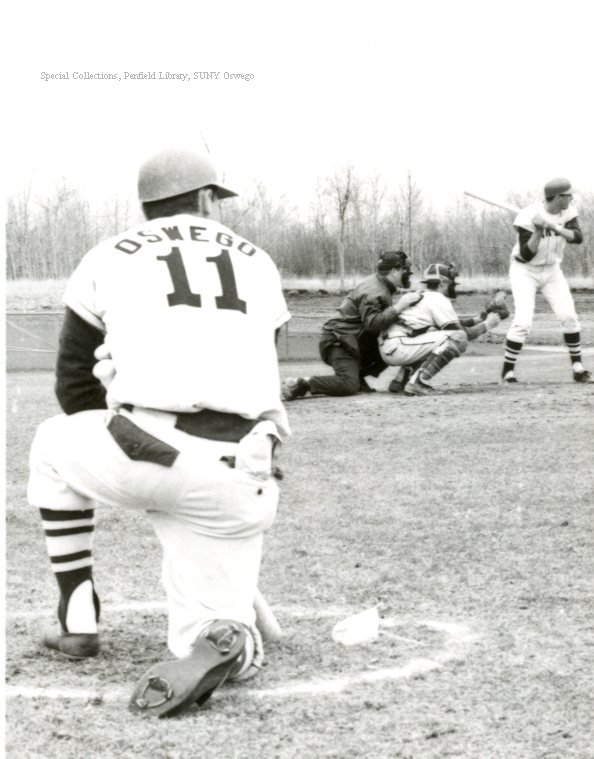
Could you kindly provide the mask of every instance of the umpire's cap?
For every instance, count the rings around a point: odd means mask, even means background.
[[[394,251],[385,251],[381,253],[377,265],[378,271],[387,272],[394,268],[406,268],[408,265],[408,258],[405,252],[401,250]]]
[[[173,148],[160,151],[149,158],[140,167],[138,179],[138,194],[140,202],[149,202],[166,199],[208,186],[212,186],[216,188],[219,199],[236,196],[237,193],[224,186],[219,182],[217,170],[210,157],[202,153],[180,148]]]
[[[458,272],[453,264],[442,264],[436,263],[434,264],[430,264],[425,270],[421,282],[425,283],[436,282],[454,282],[458,274]]]

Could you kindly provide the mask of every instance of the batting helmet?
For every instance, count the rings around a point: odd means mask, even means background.
[[[426,283],[437,282],[441,283],[446,282],[454,282],[458,274],[458,272],[453,264],[430,264],[425,270],[421,282]]]
[[[138,194],[140,202],[149,202],[166,199],[208,186],[214,186],[220,199],[236,196],[237,193],[223,186],[219,181],[217,171],[211,159],[207,155],[184,149],[175,148],[164,150],[152,156],[143,163],[139,170],[138,183]]]
[[[575,192],[572,187],[570,180],[560,177],[551,180],[547,182],[544,188],[544,195],[546,199],[550,199],[560,194],[565,195],[571,195]]]

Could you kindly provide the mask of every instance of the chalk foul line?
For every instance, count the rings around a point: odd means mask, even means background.
[[[469,647],[477,638],[476,634],[465,624],[428,620],[415,623],[420,627],[425,627],[443,633],[446,637],[444,644],[429,658],[417,657],[400,666],[365,670],[334,677],[290,681],[284,685],[268,688],[247,688],[242,683],[230,689],[223,688],[217,691],[214,697],[220,699],[241,696],[261,699],[305,696],[322,696],[333,695],[355,686],[408,679],[421,676],[441,668],[454,659],[461,660],[465,658]],[[93,703],[126,703],[130,698],[131,686],[112,687],[103,691],[86,688],[45,687],[9,684],[4,687],[5,698],[14,698],[62,700],[70,699]],[[397,627],[402,623],[394,619],[381,620],[380,632]],[[307,611],[302,607],[296,607],[299,617]],[[164,608],[164,604],[154,603],[150,608]],[[130,609],[130,604],[125,604],[125,610]],[[144,610],[148,604],[139,604]]]

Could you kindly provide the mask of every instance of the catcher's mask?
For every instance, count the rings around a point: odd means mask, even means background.
[[[421,281],[426,284],[432,289],[436,289],[440,284],[447,284],[446,296],[454,300],[457,296],[456,289],[458,272],[453,264],[431,264],[424,271],[424,277]]]
[[[403,270],[401,281],[402,287],[406,289],[410,288],[410,278],[412,270],[409,258],[404,251],[400,250],[394,251],[385,251],[381,254],[377,265],[377,269],[380,274],[387,274],[394,268]]]

